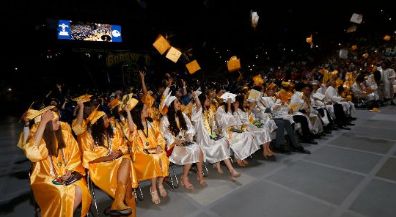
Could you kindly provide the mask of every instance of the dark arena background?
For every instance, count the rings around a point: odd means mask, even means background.
[[[44,96],[58,83],[70,87],[108,88],[110,90],[136,85],[136,72],[138,68],[146,67],[149,78],[154,78],[158,75],[174,71],[180,76],[190,79],[201,79],[205,77],[213,77],[219,79],[223,76],[236,76],[227,74],[225,61],[235,55],[241,58],[242,64],[241,74],[261,72],[265,74],[284,63],[303,61],[309,64],[319,64],[322,59],[337,53],[340,48],[346,48],[356,43],[361,47],[374,44],[384,48],[394,48],[394,40],[387,42],[381,40],[384,34],[394,34],[396,21],[390,19],[395,6],[386,2],[373,1],[325,2],[307,1],[303,3],[296,1],[287,2],[279,1],[265,3],[261,1],[215,1],[211,0],[191,1],[158,1],[144,0],[108,2],[103,0],[97,1],[74,1],[29,2],[20,0],[7,2],[8,6],[3,8],[3,29],[12,34],[3,34],[3,60],[0,87],[2,109],[15,114],[20,114],[35,98]],[[122,43],[57,40],[58,20],[72,20],[78,22],[117,24],[122,26]],[[176,65],[162,56],[151,45],[159,34],[166,36],[170,42],[184,53]],[[345,32],[351,25],[349,19],[352,13],[364,14],[364,21],[356,32],[349,33]],[[193,76],[189,76],[184,65],[191,59],[199,60],[202,70]],[[253,29],[250,24],[250,14],[251,10],[259,12],[260,20],[257,27]],[[305,42],[305,38],[313,33],[316,46],[312,48]]]
[[[227,0],[56,0],[48,1],[8,0],[0,2],[0,217],[70,217],[74,216],[185,217],[396,217],[396,2],[388,0],[307,0],[303,1]]]

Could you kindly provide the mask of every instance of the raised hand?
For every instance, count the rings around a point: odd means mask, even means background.
[[[44,123],[48,123],[50,121],[54,118],[53,112],[51,111],[46,111],[41,117],[41,121]]]

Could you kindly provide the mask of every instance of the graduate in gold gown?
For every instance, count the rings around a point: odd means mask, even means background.
[[[146,180],[151,180],[151,186],[150,191],[153,204],[160,204],[160,198],[158,194],[158,190],[161,197],[166,197],[167,193],[163,185],[164,178],[168,176],[169,172],[169,160],[166,154],[165,148],[166,142],[160,130],[160,126],[159,122],[151,119],[148,115],[148,110],[146,105],[142,104],[139,104],[134,108],[132,116],[129,109],[125,109],[127,113],[129,128],[133,129],[128,136],[131,146],[132,153],[131,154],[136,172],[139,181]]]
[[[60,216],[72,217],[75,210],[81,203],[82,207],[81,212],[81,217],[86,215],[90,207],[91,199],[85,180],[82,176],[85,174],[84,169],[81,163],[81,155],[78,145],[71,132],[70,126],[66,123],[59,121],[59,115],[49,110],[53,107],[48,107],[36,113],[42,116],[39,123],[32,127],[30,131],[30,135],[23,147],[26,156],[32,163],[32,172],[30,178],[31,186],[35,199],[41,210],[41,216],[46,217],[55,217]],[[70,182],[75,176],[80,178],[74,178],[75,182]]]
[[[78,136],[78,140],[83,151],[83,166],[89,170],[90,176],[94,184],[104,191],[114,199],[108,214],[113,215],[136,215],[136,206],[134,197],[132,195],[132,188],[136,188],[138,184],[132,174],[133,168],[132,162],[130,158],[129,151],[124,138],[122,130],[119,126],[111,124],[109,119],[105,113],[96,109],[92,112],[86,120],[83,119],[84,104],[78,101],[79,111],[77,120],[73,122],[73,130]],[[131,209],[134,209],[133,214]]]

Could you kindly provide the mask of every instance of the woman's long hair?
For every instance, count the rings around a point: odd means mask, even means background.
[[[243,95],[238,95],[235,100],[239,103],[239,109],[245,112],[246,112],[244,106],[244,99]],[[232,105],[231,107],[232,113],[236,112],[234,106]]]
[[[202,94],[198,96],[198,98],[203,109],[204,111],[205,109],[205,102],[207,98],[206,94]]]
[[[143,105],[142,103],[138,103],[136,106],[131,112],[132,119],[138,130],[144,130],[144,128],[142,124],[141,117],[141,113],[143,109]]]
[[[107,136],[111,138],[113,138],[114,134],[113,128],[110,126],[106,129],[104,126],[104,122],[103,117],[91,126],[91,134],[95,143],[101,146],[105,146],[104,143],[105,137]]]
[[[169,107],[167,115],[169,123],[169,129],[174,135],[178,135],[181,129],[182,130],[187,130],[187,126],[183,114],[181,110],[175,111],[174,106],[174,102],[172,102]],[[176,120],[176,116],[178,117],[180,126],[180,130],[177,126]]]
[[[58,156],[58,150],[66,147],[65,141],[64,141],[61,127],[59,127],[59,129],[55,131],[54,131],[52,123],[52,121],[49,121],[46,125],[43,135],[43,138],[46,144],[46,147],[50,156]],[[56,144],[58,145],[56,148]]]

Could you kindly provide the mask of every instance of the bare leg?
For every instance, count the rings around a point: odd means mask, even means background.
[[[117,187],[114,200],[112,204],[111,209],[112,210],[124,211],[129,214],[128,210],[131,211],[131,208],[127,206],[124,202],[126,198],[126,190],[130,174],[131,167],[130,166],[130,161],[131,160],[123,158],[121,163],[118,169],[117,178]]]
[[[201,151],[200,156],[200,160],[201,161],[197,162],[197,168],[198,172],[197,173],[198,177],[197,178],[201,186],[202,185],[206,185],[206,183],[204,179],[203,172],[203,154]]]
[[[82,200],[82,192],[80,187],[79,186],[75,186],[75,196],[74,200],[73,209],[75,211],[77,207],[81,204]]]
[[[135,196],[133,196],[132,183],[132,182],[129,176],[128,178],[126,192],[125,200],[127,207],[128,205],[131,209],[132,207],[132,213],[127,217],[136,217],[136,205]]]
[[[183,166],[183,173],[181,179],[182,177],[181,182],[182,186],[189,190],[193,190],[193,186],[192,185],[189,181],[188,176],[188,174],[190,170],[192,165],[191,164],[187,164]]]
[[[237,172],[233,167],[231,163],[230,159],[225,159],[224,162],[228,169],[232,177],[239,177],[240,175],[241,174]]]
[[[269,143],[270,145],[269,141],[267,144],[266,142],[263,146],[263,155],[266,160],[275,161],[276,161],[276,158],[274,154],[270,148],[270,147]]]
[[[220,162],[216,162],[214,165],[214,166],[219,174],[223,174],[224,173],[222,169],[221,168]]]
[[[160,199],[158,193],[156,183],[157,185],[157,180],[158,179],[155,178],[151,179],[151,184],[150,191],[152,199],[152,202],[157,205],[160,203]]]
[[[164,198],[167,197],[167,193],[163,185],[164,177],[158,177],[158,189],[160,193],[160,196]]]
[[[129,178],[131,168],[130,167],[130,161],[131,160],[123,158],[120,166],[118,170],[117,177],[118,184],[122,184],[125,185],[127,184],[128,176]]]

